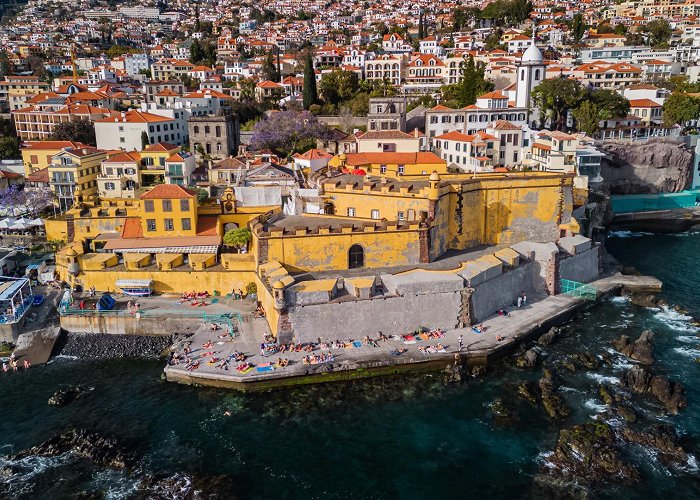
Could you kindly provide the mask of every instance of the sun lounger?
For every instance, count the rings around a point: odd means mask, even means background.
[[[270,372],[274,370],[274,367],[268,364],[268,366],[257,366],[256,368],[257,372]]]

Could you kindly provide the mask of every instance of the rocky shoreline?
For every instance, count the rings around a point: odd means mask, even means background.
[[[85,359],[136,358],[155,358],[162,357],[169,347],[180,340],[186,338],[187,334],[179,334],[151,336],[125,335],[116,334],[64,333],[53,354],[74,357]]]

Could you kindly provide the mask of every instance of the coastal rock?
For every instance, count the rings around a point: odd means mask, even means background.
[[[631,423],[636,422],[637,418],[636,414],[634,410],[626,406],[616,406],[615,410],[619,416],[623,418],[626,422]]]
[[[608,388],[604,385],[601,384],[599,387],[599,394],[601,398],[606,405],[611,405],[614,401],[614,399]]]
[[[655,294],[649,293],[638,292],[634,292],[629,294],[629,296],[631,303],[642,307],[653,308],[659,308],[658,300]]]
[[[136,498],[163,498],[188,499],[225,498],[235,500],[235,484],[229,476],[191,476],[178,473],[171,475],[148,475],[142,478],[138,486]]]
[[[2,466],[4,467],[0,467],[0,477],[9,477],[13,475],[17,472],[16,469],[10,466]]]
[[[59,349],[59,354],[87,359],[132,358],[158,358],[173,344],[177,337],[175,334],[146,336],[113,334],[106,335],[100,334],[68,333]]]
[[[614,195],[621,194],[644,194],[681,191],[687,187],[692,177],[693,157],[693,152],[677,143],[661,139],[640,142],[624,142],[604,141],[602,148],[606,155],[602,160],[601,167],[601,174],[603,178],[603,189]]]
[[[485,375],[487,371],[487,365],[476,365],[470,368],[470,374],[472,377],[476,377]]]
[[[680,383],[673,382],[663,375],[653,375],[643,367],[639,366],[634,366],[623,375],[621,380],[623,385],[640,394],[649,394],[655,396],[665,407],[670,413],[677,414],[679,411],[687,406],[687,400],[685,396],[683,387]]]
[[[587,500],[592,497],[591,490],[575,481],[571,481],[545,474],[539,474],[534,477],[531,491],[530,498],[547,499]]]
[[[565,477],[575,476],[594,483],[616,478],[623,481],[629,481],[638,479],[638,474],[636,470],[622,461],[619,457],[612,428],[607,424],[600,422],[590,422],[561,430],[554,453],[550,459],[557,475]]]
[[[652,340],[654,332],[650,330],[645,330],[635,342],[631,342],[629,337],[624,335],[613,341],[612,344],[614,348],[630,358],[638,361],[644,364],[651,364],[654,362]]]
[[[544,347],[548,346],[561,334],[561,329],[557,327],[552,327],[548,332],[539,337],[538,344]]]
[[[670,425],[656,424],[643,431],[639,431],[624,427],[621,432],[621,437],[628,442],[638,444],[653,449],[664,456],[664,462],[670,462],[685,463],[688,459],[688,455],[682,447],[678,445],[678,437],[674,428]]]
[[[556,393],[556,389],[553,380],[552,374],[546,370],[545,375],[540,380],[538,385],[541,393],[541,401],[542,405],[549,416],[554,419],[564,419],[570,415],[570,410],[563,398]]]
[[[524,381],[519,385],[517,393],[519,396],[533,404],[537,404],[539,398],[536,385],[530,381]]]
[[[48,404],[54,406],[63,407],[77,399],[84,397],[87,393],[95,388],[89,388],[82,385],[77,385],[73,386],[70,386],[66,388],[57,390],[48,400]]]
[[[594,370],[599,368],[600,364],[598,358],[594,355],[588,352],[583,352],[581,353],[575,353],[571,355],[571,359],[586,368]]]
[[[23,451],[12,457],[12,461],[32,456],[57,456],[69,452],[88,459],[98,466],[120,469],[131,467],[134,462],[133,456],[125,450],[115,438],[105,436],[82,429],[70,429],[50,439],[39,445]]]
[[[512,411],[506,406],[501,398],[496,398],[490,405],[493,417],[496,422],[503,424],[507,424],[512,422],[514,415]]]
[[[539,360],[539,356],[536,350],[532,349],[529,349],[523,354],[516,359],[516,365],[520,368],[530,368],[534,367],[538,364]]]

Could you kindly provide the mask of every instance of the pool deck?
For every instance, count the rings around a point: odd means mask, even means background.
[[[351,342],[363,339],[320,339],[330,346],[323,353],[332,353],[334,361],[312,365],[303,364],[302,359],[308,354],[321,354],[320,348],[312,353],[302,352],[272,354],[268,357],[261,356],[260,347],[266,328],[264,319],[253,319],[233,340],[216,338],[222,331],[212,332],[209,324],[201,326],[192,338],[192,359],[201,361],[199,367],[191,372],[183,364],[165,366],[166,380],[183,384],[210,386],[248,390],[257,390],[283,386],[360,378],[410,371],[421,371],[445,368],[448,364],[485,365],[514,351],[518,344],[569,320],[576,312],[590,307],[623,288],[637,292],[657,292],[661,290],[661,282],[655,278],[644,276],[625,276],[617,274],[589,284],[598,290],[598,299],[594,301],[568,295],[530,297],[526,306],[509,310],[510,316],[494,315],[482,322],[485,332],[477,333],[470,327],[454,329],[444,332],[444,338],[423,340],[408,344],[400,336],[409,332],[383,332],[395,336],[375,347],[363,344],[359,347],[352,347]],[[235,360],[230,362],[228,371],[207,362],[213,357],[225,359],[235,350],[247,355],[247,361],[255,365],[270,363],[274,365],[279,357],[289,359],[289,366],[261,372],[255,368],[244,374],[237,372]],[[424,354],[418,348],[438,345],[443,344],[444,352]],[[345,341],[347,348],[331,349],[330,343],[335,340]],[[201,346],[209,340],[214,346],[206,350]],[[398,349],[408,349],[404,354],[396,355],[391,353]],[[463,347],[460,352],[458,338],[463,337]]]

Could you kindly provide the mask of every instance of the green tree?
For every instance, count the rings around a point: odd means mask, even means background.
[[[21,157],[18,138],[13,136],[5,136],[0,138],[0,160],[9,159],[15,159]]]
[[[229,247],[233,247],[239,250],[239,251],[247,247],[248,243],[252,240],[252,235],[250,230],[246,227],[232,229],[226,232],[223,237],[223,243]]]
[[[663,107],[663,113],[664,123],[669,126],[674,124],[683,125],[688,122],[700,118],[700,99],[684,93],[679,92],[675,92],[668,97],[664,102]]]
[[[668,21],[664,19],[659,19],[649,22],[642,30],[649,35],[649,41],[652,46],[657,47],[667,44],[672,35],[672,29]]]
[[[563,130],[565,126],[567,112],[578,107],[582,101],[586,96],[586,91],[578,81],[565,78],[554,78],[545,80],[534,89],[531,94],[532,100],[536,108],[540,109],[540,125],[543,129],[548,119],[552,127],[558,130]]]
[[[264,79],[275,82],[279,82],[280,78],[278,67],[271,52],[268,52],[264,61],[262,69]]]
[[[200,204],[204,203],[205,201],[209,199],[209,194],[207,190],[202,188],[197,188],[196,193],[197,199]]]
[[[453,31],[457,32],[470,27],[473,26],[480,17],[481,12],[478,7],[462,7],[454,10],[452,18]]]
[[[146,131],[142,131],[141,136],[141,144],[142,150],[146,149],[146,148],[149,144],[149,139],[148,135]]]
[[[598,131],[600,120],[599,113],[600,111],[596,104],[589,100],[587,100],[582,102],[580,106],[573,111],[573,115],[576,120],[577,129],[591,136],[592,136]]]
[[[340,69],[336,69],[328,73],[324,74],[319,83],[319,90],[323,100],[332,104],[337,105],[352,98],[359,91],[359,79],[355,72]]]
[[[453,104],[457,107],[464,107],[475,103],[478,96],[493,90],[493,83],[485,79],[485,69],[482,63],[477,64],[471,54],[468,59],[462,63],[461,71],[462,75],[459,83],[442,87],[442,92],[444,100]]]
[[[94,126],[91,121],[85,118],[82,118],[57,124],[51,136],[51,140],[71,141],[80,142],[85,144],[94,146],[96,144],[95,131]]]
[[[617,92],[607,89],[599,89],[591,92],[587,99],[595,104],[599,111],[599,116],[600,120],[604,120],[616,118],[624,118],[630,113],[630,105],[629,100]]]
[[[586,32],[587,28],[583,16],[579,11],[574,16],[572,21],[570,33],[573,40],[575,44],[579,44]]]
[[[317,86],[314,68],[313,67],[313,56],[312,51],[310,48],[306,53],[304,67],[303,98],[303,107],[308,110],[311,105],[318,103],[318,97]]]
[[[199,40],[195,39],[192,43],[190,47],[190,56],[189,60],[192,64],[196,64],[202,61],[205,57],[204,50]]]
[[[0,52],[0,77],[4,77],[12,74],[12,68],[7,51],[3,48]]]

